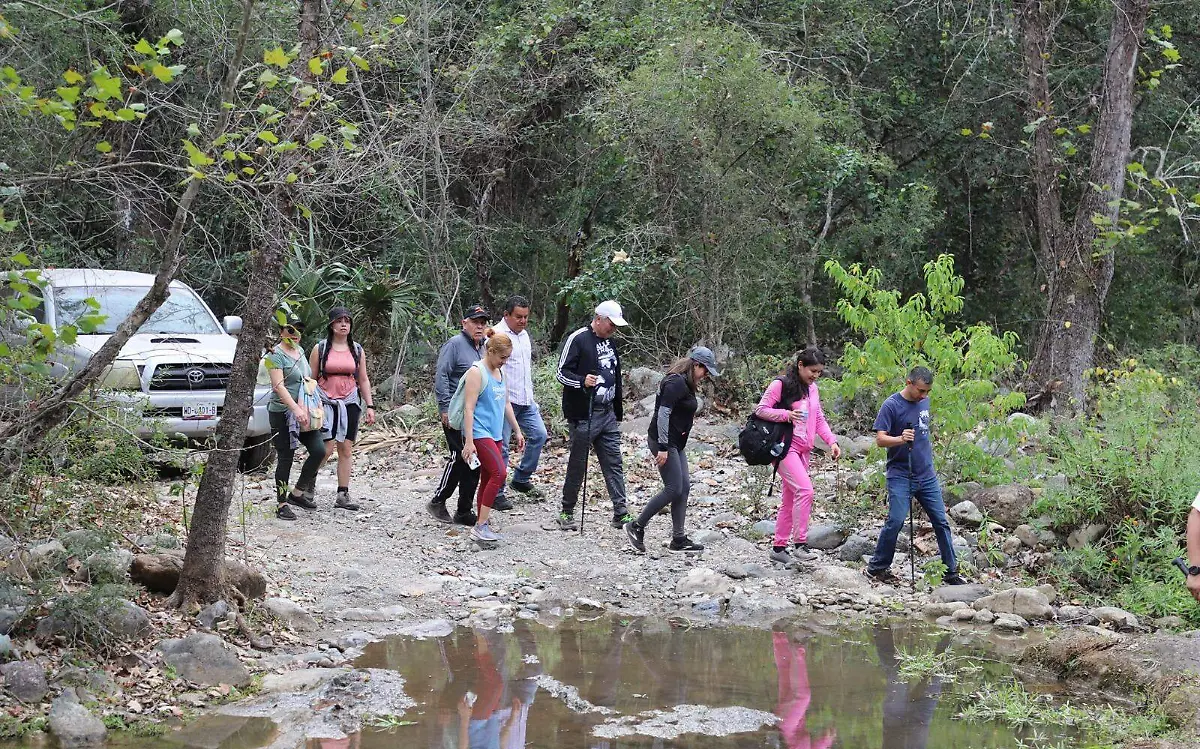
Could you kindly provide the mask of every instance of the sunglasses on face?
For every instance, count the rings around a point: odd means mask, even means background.
[[[300,330],[294,327],[290,326],[284,326],[281,331],[283,334],[287,334],[299,336],[301,334]]]

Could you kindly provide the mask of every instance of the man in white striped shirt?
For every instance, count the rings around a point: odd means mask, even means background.
[[[512,296],[506,301],[503,319],[492,328],[509,336],[513,345],[513,351],[503,369],[508,395],[515,417],[526,438],[526,446],[521,462],[512,473],[511,488],[537,501],[544,496],[530,481],[538,466],[542,449],[547,440],[547,431],[534,396],[531,342],[527,329],[530,312],[530,302],[522,296]],[[504,461],[508,461],[508,443],[511,436],[511,427],[505,422],[502,449]],[[502,487],[497,499],[496,509],[505,509],[502,505],[511,506]]]

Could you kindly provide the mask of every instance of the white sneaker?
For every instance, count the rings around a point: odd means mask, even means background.
[[[487,543],[493,543],[499,540],[499,536],[492,531],[487,523],[472,527],[469,537],[475,541]]]

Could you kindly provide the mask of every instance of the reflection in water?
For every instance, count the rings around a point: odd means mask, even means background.
[[[812,695],[808,675],[805,649],[803,645],[792,641],[787,632],[772,632],[775,665],[778,673],[778,706],[776,712],[780,719],[779,727],[788,749],[829,749],[837,735],[833,728],[827,729],[816,742],[812,741],[807,729],[806,717]]]
[[[930,727],[942,690],[942,679],[935,674],[927,678],[919,678],[910,683],[901,680],[893,633],[890,628],[880,627],[874,633],[875,648],[888,681],[888,686],[883,708],[883,749],[925,749],[928,743]],[[950,635],[945,633],[934,651],[939,655],[944,652],[949,643]]]

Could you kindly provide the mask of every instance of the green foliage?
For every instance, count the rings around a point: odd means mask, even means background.
[[[557,379],[557,357],[553,352],[534,363],[533,372],[535,401],[546,424],[549,436],[565,438],[568,434],[568,425],[561,408],[562,386]]]
[[[122,642],[122,638],[113,630],[113,622],[122,617],[126,603],[134,594],[134,589],[128,584],[111,583],[90,586],[79,591],[63,593],[54,598],[50,605],[49,616],[57,623],[57,634],[65,638],[68,643],[82,646],[102,654],[110,653]]]
[[[41,733],[48,729],[48,717],[40,715],[33,717],[23,717],[4,714],[0,716],[0,739],[19,739]]]

